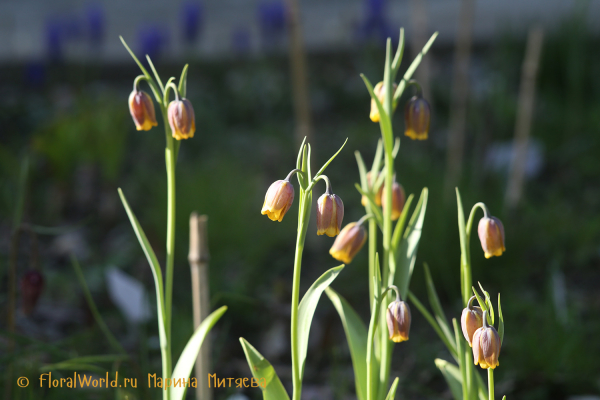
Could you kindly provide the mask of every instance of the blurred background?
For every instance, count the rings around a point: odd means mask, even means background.
[[[313,168],[320,166],[348,137],[348,144],[326,171],[345,206],[345,224],[365,213],[353,184],[359,180],[354,153],[358,149],[370,165],[381,132],[369,119],[369,96],[358,74],[362,72],[374,83],[382,79],[386,37],[396,42],[400,26],[405,28],[407,43],[401,75],[433,32],[440,33],[416,74],[433,109],[429,141],[417,142],[404,137],[401,111],[394,118],[395,132],[403,141],[396,163],[398,178],[408,193],[418,194],[425,185],[431,193],[411,289],[423,301],[426,296],[422,263],[428,262],[448,318],[458,318],[461,311],[459,276],[460,253],[454,187],[460,188],[466,212],[480,200],[505,224],[507,253],[486,261],[475,236],[471,243],[474,282],[480,281],[493,297],[500,291],[507,332],[496,377],[496,392],[524,400],[551,399],[600,400],[600,213],[600,1],[520,0],[293,0],[149,1],[1,0],[0,9],[0,384],[7,399],[115,399],[114,390],[16,388],[17,376],[39,377],[39,369],[73,357],[108,354],[112,351],[87,304],[69,256],[77,255],[93,298],[110,330],[137,362],[121,364],[121,374],[140,377],[138,391],[116,393],[117,398],[158,398],[160,390],[144,391],[147,374],[161,371],[152,275],[116,192],[121,186],[161,261],[165,258],[166,190],[163,129],[136,132],[126,101],[139,70],[119,41],[120,34],[138,56],[150,55],[164,81],[190,63],[187,92],[196,112],[196,137],[182,143],[177,172],[177,239],[173,321],[173,350],[176,358],[193,331],[187,222],[192,211],[208,215],[210,307],[230,306],[211,334],[212,370],[220,377],[251,376],[238,338],[244,336],[273,364],[285,385],[290,386],[289,315],[297,207],[279,224],[259,214],[267,187],[294,168],[300,138],[307,134],[313,147]],[[355,399],[350,355],[338,315],[325,295],[321,300],[311,331],[303,399]],[[410,341],[396,346],[391,376],[400,376],[400,399],[451,399],[451,395],[433,359],[451,357],[424,318],[414,309]],[[367,250],[363,250],[332,285],[368,320]],[[324,271],[339,264],[327,254],[334,239],[316,235],[314,220],[307,238],[301,284],[304,290]],[[214,399],[261,399],[258,389],[219,388]],[[16,313],[11,323],[9,258],[16,268]],[[36,305],[26,293],[40,289],[35,269],[45,280]],[[23,231],[17,247],[11,244],[21,214]]]

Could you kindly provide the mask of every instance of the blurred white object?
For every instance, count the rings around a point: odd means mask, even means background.
[[[488,150],[485,159],[485,165],[488,169],[507,174],[515,156],[515,149],[514,142],[512,141],[507,143],[493,143]],[[543,165],[543,158],[542,147],[539,141],[532,138],[528,142],[525,169],[525,178],[533,178],[539,173]]]
[[[126,274],[114,267],[107,269],[106,276],[109,296],[113,302],[121,311],[129,322],[134,323],[141,323],[147,321],[151,315],[148,300],[142,283]]]
[[[235,394],[227,398],[227,400],[249,400],[249,398],[244,395],[240,394]]]

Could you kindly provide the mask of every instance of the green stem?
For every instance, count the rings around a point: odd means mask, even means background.
[[[369,229],[368,233],[369,237],[369,296],[371,309],[373,304],[375,291],[374,284],[374,279],[376,278],[375,263],[375,259],[377,251],[377,222],[373,219],[369,219]],[[367,212],[370,213],[370,205],[367,205]]]
[[[494,381],[493,370],[492,368],[488,368],[488,378],[489,396],[489,400],[493,400],[495,399],[494,392]]]
[[[293,284],[291,314],[291,336],[292,358],[293,390],[293,400],[300,400],[301,396],[302,382],[299,360],[298,314],[301,268],[302,257],[307,229],[311,211],[312,195],[310,191],[301,191],[301,197],[299,209],[300,216],[297,237],[294,264]]]
[[[175,234],[176,201],[175,178],[176,160],[175,145],[168,122],[166,110],[166,106],[162,107],[163,119],[165,125],[166,141],[167,146],[165,154],[167,175],[168,198],[167,211],[167,231],[166,250],[167,254],[166,267],[165,329],[167,341],[167,359],[163,361],[163,374],[166,372],[165,378],[170,378],[172,371],[171,333],[172,321],[172,302],[173,284],[174,262]],[[168,400],[170,398],[168,389],[162,397]]]

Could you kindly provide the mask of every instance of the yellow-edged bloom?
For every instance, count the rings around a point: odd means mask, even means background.
[[[488,369],[489,368],[494,369],[499,365],[499,361],[498,361],[501,345],[499,336],[496,330],[493,326],[488,326],[484,316],[484,324],[481,328],[477,329],[473,335],[473,339],[472,348],[474,360],[474,364],[479,366],[484,369]]]
[[[483,326],[483,313],[480,307],[476,306],[472,306],[472,302],[476,296],[473,296],[469,301],[468,306],[462,311],[461,318],[461,326],[463,334],[468,343],[470,347],[473,347],[472,343],[473,341],[473,336],[476,331]]]
[[[406,302],[399,300],[394,300],[388,307],[386,317],[389,335],[389,339],[397,343],[409,340],[409,333],[411,322],[411,314],[409,306]]]
[[[340,197],[334,194],[325,193],[317,200],[317,235],[322,235],[324,234],[330,237],[334,237],[338,235],[340,231],[344,213],[344,206]]]
[[[329,251],[333,258],[346,264],[349,264],[365,243],[367,236],[366,230],[361,223],[352,222],[344,227],[339,234],[334,242],[334,243]]]
[[[168,119],[172,132],[172,136],[177,140],[192,138],[195,132],[195,114],[191,102],[185,98],[180,99],[182,100],[177,99],[171,102],[168,107]]]
[[[381,185],[378,189],[376,194],[375,195],[375,203],[377,206],[381,206],[382,202],[382,198],[383,186],[385,185]],[[376,181],[376,179],[372,179],[372,175],[371,171],[369,171],[366,176],[367,180],[367,184],[370,190],[374,190],[373,185],[375,185]],[[368,200],[366,196],[362,195],[361,200],[361,205],[366,206],[368,202]]]
[[[382,105],[384,104],[385,96],[386,92],[382,81],[376,84],[373,90],[374,94],[375,94]],[[371,103],[370,118],[375,123],[379,122],[380,118],[379,109],[378,111],[377,105],[374,99],[371,99]],[[398,85],[395,83],[393,83],[392,97],[396,90]]]
[[[431,113],[429,104],[425,99],[420,96],[413,96],[407,103],[405,109],[405,136],[407,136],[414,140],[426,140],[428,137],[428,133],[430,125],[430,121]]]
[[[149,131],[153,126],[157,126],[154,106],[152,100],[148,94],[135,88],[131,93],[128,101],[130,113],[138,131],[140,130]]]
[[[404,207],[406,198],[404,188],[398,183],[393,181],[392,192],[392,220],[397,220],[400,216]],[[384,209],[386,202],[386,197],[385,190],[384,188],[381,200],[382,206]]]
[[[478,225],[478,235],[486,258],[489,258],[493,256],[501,256],[506,249],[504,244],[505,242],[505,236],[502,222],[497,218],[484,216],[480,221]]]
[[[261,213],[268,216],[271,220],[281,222],[285,214],[292,205],[294,197],[294,188],[290,181],[286,179],[287,180],[278,180],[271,185],[267,191]]]

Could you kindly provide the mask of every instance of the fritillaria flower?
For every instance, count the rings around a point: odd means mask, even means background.
[[[334,237],[338,235],[340,231],[344,213],[344,206],[340,197],[330,192],[328,187],[327,192],[320,197],[317,202],[317,235],[321,235],[325,234],[330,237]]]
[[[475,331],[483,326],[483,313],[480,307],[471,305],[476,297],[474,295],[469,301],[467,307],[462,311],[461,320],[461,326],[463,334],[468,343],[472,348],[472,342]]]
[[[497,217],[488,217],[486,214],[480,221],[478,225],[478,233],[485,256],[487,258],[494,256],[501,256],[506,249],[504,245],[505,239],[503,224]]]
[[[483,326],[475,331],[473,335],[472,348],[474,360],[474,364],[479,366],[484,369],[495,369],[499,364],[498,360],[501,346],[500,339],[498,333],[494,327],[487,324],[487,310],[483,316]]]
[[[362,247],[367,239],[367,233],[365,229],[362,225],[365,219],[362,219],[357,222],[353,222],[347,225],[343,228],[329,251],[333,258],[346,264],[349,264]]]
[[[168,119],[172,132],[173,137],[177,140],[192,138],[195,132],[195,114],[191,102],[185,98],[180,99],[178,98],[171,102],[168,107]]]
[[[429,103],[419,94],[411,98],[407,103],[405,109],[405,136],[407,136],[414,140],[426,140],[428,137],[431,113]]]
[[[408,304],[398,298],[388,306],[386,317],[389,335],[389,339],[397,343],[409,340],[409,333],[411,322],[411,313]]]
[[[141,130],[147,131],[157,124],[153,102],[148,94],[135,88],[131,93],[128,100],[130,113],[138,131]]]

